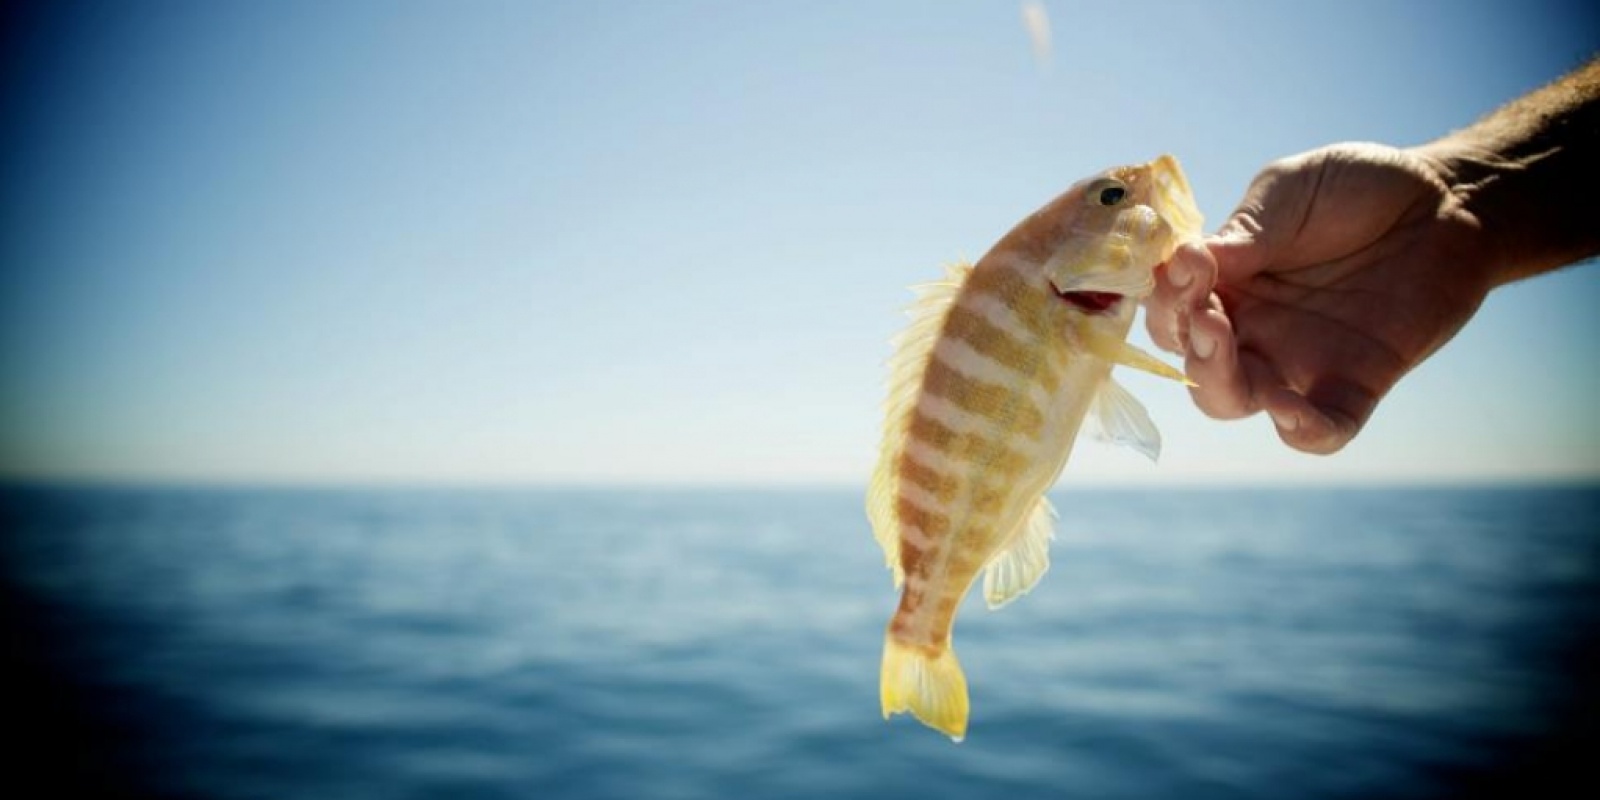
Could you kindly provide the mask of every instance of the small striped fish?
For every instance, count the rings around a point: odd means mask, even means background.
[[[902,595],[886,634],[881,676],[882,714],[906,712],[960,742],[967,729],[968,701],[965,679],[950,646],[955,610],[981,570],[987,604],[996,609],[1030,590],[1046,570],[1056,513],[1044,495],[1065,465],[1083,419],[1092,413],[1105,436],[1156,458],[1160,436],[1142,406],[1109,376],[1116,363],[1182,381],[1182,374],[1125,342],[1139,301],[1153,289],[1153,268],[1168,259],[1179,242],[1200,234],[1201,219],[1177,160],[1164,155],[1148,164],[1116,168],[1079,183],[1014,228],[974,266],[952,267],[945,280],[921,287],[909,329],[896,340],[882,448],[867,498],[868,515]]]

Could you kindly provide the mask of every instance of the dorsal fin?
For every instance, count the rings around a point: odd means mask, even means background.
[[[888,395],[884,405],[884,434],[878,462],[869,485],[867,504],[868,516],[898,588],[903,578],[899,555],[899,529],[894,511],[897,493],[898,464],[905,442],[907,429],[926,367],[950,309],[973,268],[969,263],[957,263],[947,267],[944,279],[913,287],[918,299],[905,311],[911,320],[907,328],[893,339],[894,352],[889,361]]]

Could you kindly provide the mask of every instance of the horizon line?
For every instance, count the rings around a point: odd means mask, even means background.
[[[578,479],[310,478],[221,478],[161,476],[142,477],[75,475],[0,475],[0,489],[231,491],[466,492],[560,492],[618,491],[629,492],[863,492],[868,480],[730,481],[726,480]],[[1219,479],[1062,481],[1051,486],[1047,492],[1137,491],[1316,490],[1459,490],[1521,488],[1600,489],[1600,475],[1556,475],[1460,476],[1279,478],[1244,477]]]

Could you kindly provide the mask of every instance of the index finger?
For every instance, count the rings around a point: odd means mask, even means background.
[[[1152,339],[1160,348],[1180,354],[1187,348],[1189,321],[1194,313],[1204,308],[1215,280],[1216,264],[1207,248],[1202,242],[1192,241],[1180,246],[1166,264],[1157,270],[1155,291],[1145,301],[1146,312],[1145,323]]]

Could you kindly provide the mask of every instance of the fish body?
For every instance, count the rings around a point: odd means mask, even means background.
[[[1125,342],[1140,299],[1153,288],[1153,268],[1168,259],[1179,242],[1199,234],[1201,221],[1182,171],[1169,155],[1146,164],[1115,168],[1080,182],[1010,231],[974,266],[953,266],[943,281],[923,286],[893,360],[883,442],[868,493],[866,510],[902,597],[887,628],[881,676],[883,716],[906,711],[958,741],[965,735],[969,707],[965,680],[950,645],[955,612],[981,571],[987,604],[995,609],[1032,589],[1046,568],[1056,514],[1044,494],[1060,475],[1085,418],[1093,415],[1107,435],[1155,458],[1160,438],[1144,409],[1109,376],[1119,362],[1182,381],[1182,375]]]

